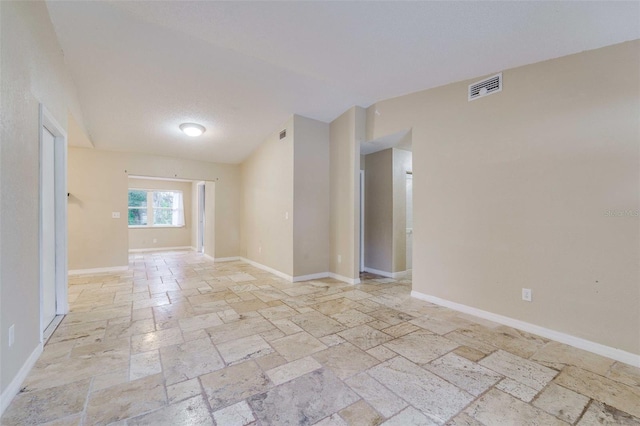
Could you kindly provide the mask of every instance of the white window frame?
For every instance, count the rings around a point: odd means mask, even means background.
[[[127,195],[131,191],[143,191],[147,193],[147,204],[146,208],[147,212],[147,225],[128,225],[129,228],[134,229],[161,228],[182,228],[186,227],[186,219],[184,216],[184,195],[183,191],[174,189],[156,189],[134,188],[128,188]],[[154,192],[167,192],[180,193],[182,198],[182,209],[154,208],[153,203],[153,196]],[[160,224],[158,225],[154,224],[154,210],[182,210],[183,220],[183,225],[168,225]],[[145,209],[145,207],[132,207],[128,206],[127,213],[127,223],[128,221],[128,212],[132,209]]]

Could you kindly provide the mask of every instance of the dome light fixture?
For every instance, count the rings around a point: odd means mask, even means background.
[[[182,132],[191,137],[197,137],[203,134],[206,130],[204,126],[194,123],[184,123],[179,126],[179,127]]]

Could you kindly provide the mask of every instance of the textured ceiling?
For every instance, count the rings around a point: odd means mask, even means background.
[[[96,148],[131,151],[211,161],[238,163],[294,113],[329,122],[353,105],[367,106],[379,100],[539,61],[640,38],[640,2],[182,2],[81,2],[49,1],[48,5],[52,20],[79,93],[87,130]],[[191,139],[179,132],[178,124],[189,121],[203,124],[208,130],[201,138]]]

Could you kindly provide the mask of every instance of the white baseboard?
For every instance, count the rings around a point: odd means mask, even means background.
[[[100,268],[83,269],[71,270],[68,271],[68,275],[94,274],[104,273],[119,272],[127,271],[129,268],[128,264],[125,266],[108,267]]]
[[[403,271],[395,272],[392,273],[392,278],[396,279],[400,279],[405,278],[408,274],[409,271],[407,270]]]
[[[293,282],[299,282],[312,280],[325,278],[329,277],[329,272],[321,272],[323,273],[318,273],[299,276],[297,276],[293,277]]]
[[[367,272],[383,276],[389,278],[395,279],[399,279],[404,277],[407,275],[407,271],[391,272],[384,271],[371,268],[365,266],[364,271]]]
[[[264,270],[273,274],[290,282],[298,282],[316,279],[326,278],[328,277],[340,280],[349,284],[360,284],[360,278],[353,279],[329,272],[325,272],[294,277],[284,273],[275,269],[251,260],[243,257],[237,258],[257,268]]]
[[[515,328],[527,332],[534,334],[562,343],[606,357],[640,368],[640,355],[604,345],[581,338],[526,322],[479,309],[425,294],[413,290],[410,295],[415,298],[429,302],[455,310]]]
[[[236,261],[240,261],[242,257],[236,256],[235,257],[231,257],[215,258],[215,262],[225,262]]]
[[[185,250],[191,251],[195,249],[194,248],[190,246],[178,246],[176,247],[158,247],[154,248],[136,249],[129,249],[129,253],[135,253],[156,252],[166,251]]]
[[[360,284],[360,282],[361,282],[359,278],[350,278],[337,274],[329,272],[329,277],[335,279],[345,282],[352,285]]]
[[[43,344],[39,343],[38,345],[24,363],[17,374],[2,393],[0,396],[0,416],[2,415],[13,399],[18,393],[24,381],[35,364],[43,351]]]
[[[290,275],[284,273],[275,269],[259,263],[243,257],[240,257],[240,261],[241,260],[257,268],[264,270],[273,274],[288,281],[293,282],[293,277]]]

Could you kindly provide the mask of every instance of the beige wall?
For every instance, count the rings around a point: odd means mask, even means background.
[[[174,190],[181,191],[183,195],[185,226],[181,227],[173,227],[169,228],[161,227],[129,228],[128,232],[129,240],[129,249],[150,249],[168,247],[190,247],[192,244],[192,237],[191,233],[195,228],[192,218],[192,211],[194,211],[192,199],[192,182],[158,180],[131,178],[130,176],[128,183],[128,188],[135,189],[166,190]]]
[[[242,254],[247,258],[291,276],[294,272],[293,263],[293,210],[294,145],[293,116],[285,124],[264,141],[241,166],[243,199],[242,212]],[[279,134],[285,128],[288,135],[280,141]]]
[[[363,108],[353,107],[336,119],[330,125],[330,259],[329,264],[330,272],[351,279],[359,279],[359,231],[360,222],[359,195],[360,143],[364,140],[366,112]]]
[[[249,259],[293,277],[329,272],[329,124],[294,114],[282,127],[277,129],[242,165],[244,202],[242,231],[243,253]],[[284,129],[288,132],[285,139],[279,140],[279,132]]]
[[[294,190],[293,241],[294,276],[301,276],[320,273],[329,272],[329,242],[330,218],[329,202],[330,198],[329,189],[329,124],[296,115],[294,119]]]
[[[64,65],[64,59],[44,2],[0,2],[0,50],[1,54],[0,83],[2,119],[0,153],[1,162],[0,173],[1,190],[0,251],[0,392],[4,392],[39,343],[40,327],[39,314],[39,195],[39,102],[43,103],[60,125],[66,129],[68,110],[72,111],[81,127],[82,117],[72,81]],[[8,348],[7,329],[15,323],[15,344]]]
[[[68,214],[68,270],[102,268],[128,265],[128,237],[127,212],[128,202],[127,198],[128,176],[122,163],[121,155],[103,151],[70,147],[68,154],[68,189],[69,193]],[[120,212],[120,219],[112,219],[112,212]]]
[[[129,174],[137,176],[165,177],[195,180],[207,180],[215,182],[216,190],[212,194],[207,205],[214,210],[208,223],[214,223],[214,227],[208,226],[207,236],[215,241],[208,244],[207,254],[217,257],[239,256],[240,212],[240,167],[236,165],[203,162],[131,153],[113,152],[70,147],[68,160],[69,202],[69,269],[86,269],[128,265],[127,187]],[[121,212],[121,219],[112,219],[110,214],[115,211]]]
[[[367,168],[365,174],[365,261],[365,267],[380,271],[391,272],[393,260],[393,200],[393,149],[388,149],[366,155]]]
[[[638,216],[632,216],[640,207],[639,163],[640,119],[640,41],[635,41],[504,71],[504,91],[472,102],[467,102],[467,86],[475,79],[380,102],[367,110],[369,139],[412,127],[414,188],[414,290],[437,297],[514,318],[640,355],[640,253]],[[521,288],[533,289],[533,303],[521,301]],[[632,211],[631,216],[609,217],[607,211]]]

